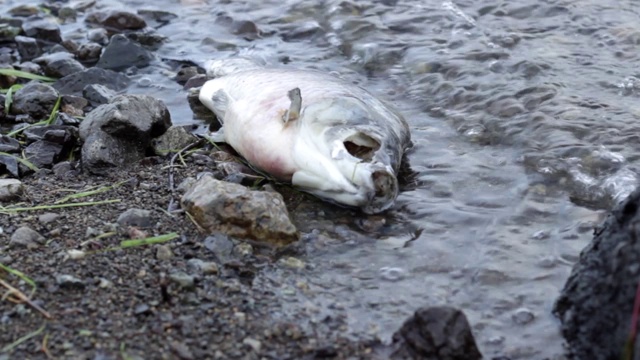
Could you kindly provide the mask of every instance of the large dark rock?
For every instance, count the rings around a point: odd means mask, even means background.
[[[39,140],[26,147],[24,151],[25,157],[32,163],[39,168],[51,168],[54,163],[60,160],[64,147],[63,145],[44,140]]]
[[[148,66],[154,58],[152,53],[145,49],[139,44],[123,35],[119,34],[113,36],[108,44],[104,49],[96,66],[107,69],[118,70],[122,70],[132,66],[141,67]]]
[[[89,113],[80,126],[80,136],[84,143],[82,151],[83,168],[95,174],[103,174],[111,168],[125,166],[145,157],[146,150],[150,145],[152,139],[163,134],[171,125],[171,119],[168,110],[162,101],[145,95],[120,95],[111,99],[110,103],[98,107]]]
[[[52,87],[42,83],[30,82],[14,94],[13,103],[10,110],[14,114],[27,114],[32,118],[36,120],[42,120],[48,118],[54,107],[58,99],[59,95],[57,91]]]
[[[633,313],[633,306],[640,277],[640,188],[612,211],[602,226],[596,229],[593,240],[582,252],[555,305],[554,311],[561,321],[563,334],[575,359],[589,359],[598,360],[621,359],[630,330]],[[640,353],[636,344],[635,360],[640,359]]]
[[[81,95],[84,88],[88,85],[95,84],[99,84],[116,91],[120,91],[126,89],[130,81],[127,76],[110,70],[99,68],[90,68],[90,69],[63,77],[54,83],[53,87],[58,90],[61,94],[76,95]]]
[[[92,13],[87,16],[86,21],[90,23],[97,24],[109,30],[118,32],[128,30],[136,30],[143,29],[146,25],[145,20],[138,15],[124,11],[116,10],[108,10],[106,11],[100,11]]]
[[[14,177],[18,178],[20,175],[20,167],[18,162],[15,157],[6,155],[0,155],[0,174],[9,174]]]
[[[437,307],[425,307],[418,309],[412,317],[405,321],[403,325],[393,336],[393,346],[395,350],[392,356],[393,359],[454,360],[472,360],[481,359],[482,356],[477,347],[469,324],[463,312],[455,308],[444,306]]]
[[[15,139],[6,135],[0,135],[0,152],[16,152],[20,150],[20,143]]]

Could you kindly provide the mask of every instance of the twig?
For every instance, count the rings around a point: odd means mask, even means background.
[[[6,282],[0,278],[0,285],[8,289],[8,293],[23,302],[26,303],[33,308],[41,313],[46,319],[51,319],[52,317],[48,312],[38,305],[32,301],[23,293]]]
[[[49,333],[46,333],[44,337],[42,342],[41,349],[49,359],[53,359],[53,357],[50,352],[48,348],[48,345]]]

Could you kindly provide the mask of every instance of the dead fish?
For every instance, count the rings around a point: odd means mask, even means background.
[[[319,71],[263,67],[249,60],[242,58],[210,61],[206,66],[208,75],[215,78],[205,83],[199,93],[199,100],[214,113],[222,124],[222,129],[211,135],[214,140],[228,143],[254,167],[280,180],[290,182],[295,187],[326,200],[349,206],[358,207],[368,214],[378,213],[392,207],[398,195],[397,175],[404,153],[411,145],[409,128],[403,117],[389,105],[378,99],[364,89],[331,75]]]

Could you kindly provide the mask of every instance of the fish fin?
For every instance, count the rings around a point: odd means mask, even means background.
[[[290,107],[284,115],[283,118],[284,123],[286,124],[290,121],[298,120],[300,114],[302,98],[301,97],[301,92],[299,88],[294,88],[288,92],[288,96],[291,101]]]
[[[226,143],[226,141],[224,131],[224,126],[217,131],[215,132],[211,132],[207,134],[202,134],[202,136],[211,142],[218,143]]]
[[[229,96],[224,90],[220,89],[214,93],[211,97],[211,104],[215,113],[225,114],[227,110],[229,103]]]

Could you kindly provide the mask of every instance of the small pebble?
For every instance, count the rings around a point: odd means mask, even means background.
[[[406,275],[405,271],[401,268],[395,267],[382,267],[379,271],[380,276],[383,280],[392,281],[398,281],[404,279]]]
[[[157,247],[156,252],[156,259],[161,260],[165,261],[171,259],[173,256],[173,254],[170,247],[166,245],[161,245]]]
[[[516,310],[514,314],[512,315],[512,319],[516,324],[521,325],[525,325],[533,321],[535,317],[533,313],[529,309],[525,308],[521,308],[517,310]]]

